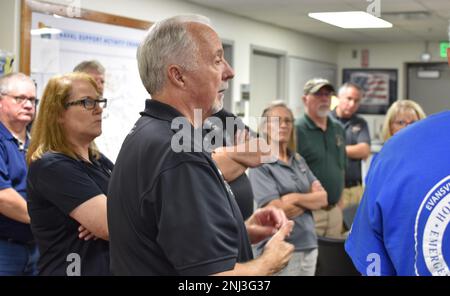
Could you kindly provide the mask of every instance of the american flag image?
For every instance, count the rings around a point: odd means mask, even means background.
[[[364,89],[365,94],[362,103],[368,105],[387,105],[389,101],[389,74],[381,73],[372,73],[356,72],[351,74],[350,81],[359,85]]]

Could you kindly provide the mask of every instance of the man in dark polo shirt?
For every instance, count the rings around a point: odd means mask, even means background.
[[[288,221],[283,213],[273,208],[266,211],[256,211],[245,223],[227,184],[208,153],[198,149],[202,142],[202,130],[198,130],[205,119],[218,111],[216,104],[223,99],[223,95],[234,72],[224,58],[222,44],[217,34],[210,26],[207,18],[200,16],[178,16],[163,20],[153,25],[138,49],[137,56],[141,80],[153,99],[147,101],[145,110],[123,143],[110,182],[108,198],[108,221],[110,240],[111,270],[114,275],[267,275],[281,270],[287,263],[294,248],[284,240],[292,229],[292,221]],[[274,235],[260,258],[252,260],[250,242],[256,243],[270,236]]]
[[[331,97],[334,92],[334,88],[329,81],[321,78],[315,78],[308,81],[304,87],[304,96],[302,97],[305,108],[305,114],[296,122],[297,142],[297,151],[303,157],[314,174],[321,183],[327,192],[328,196],[328,206],[320,210],[313,211],[316,229],[317,234],[321,236],[336,237],[340,237],[342,233],[342,227],[343,221],[342,210],[336,206],[340,199],[344,185],[346,155],[345,154],[345,134],[343,128],[328,115],[331,102]]]
[[[370,152],[370,136],[368,126],[366,120],[356,114],[360,104],[363,94],[363,90],[356,84],[348,82],[341,86],[338,92],[339,101],[337,107],[331,112],[331,116],[342,124],[345,130],[346,138],[346,145],[347,165],[345,175],[345,187],[340,205],[344,208],[353,205],[358,205],[361,199],[363,192],[362,181],[361,160],[369,158]]]
[[[33,238],[30,227],[30,219],[27,209],[26,179],[27,171],[25,156],[29,143],[29,139],[26,128],[34,117],[36,105],[36,90],[35,85],[31,78],[21,73],[14,73],[0,77],[0,275],[37,275],[37,267],[38,251]]]

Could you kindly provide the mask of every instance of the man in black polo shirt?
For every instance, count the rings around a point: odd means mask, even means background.
[[[282,269],[287,263],[293,250],[293,246],[283,241],[292,229],[292,221],[288,221],[282,212],[273,208],[266,211],[256,211],[245,223],[227,184],[208,153],[198,150],[198,144],[202,142],[201,121],[218,111],[216,103],[222,100],[228,82],[235,74],[224,58],[221,42],[216,32],[210,27],[207,18],[199,16],[178,16],[155,23],[138,49],[137,57],[141,80],[153,99],[147,101],[145,110],[123,143],[110,182],[108,198],[108,219],[112,273],[118,275],[208,275],[212,274],[235,275],[263,275],[272,274]],[[262,256],[252,261],[250,245],[266,238],[273,235]],[[197,121],[196,113],[203,118]],[[196,141],[198,133],[201,141]],[[192,138],[185,136],[194,134]]]
[[[342,210],[336,206],[340,199],[344,185],[345,169],[345,134],[343,128],[329,116],[329,110],[331,102],[331,96],[334,92],[334,88],[327,79],[315,78],[308,81],[304,87],[304,91],[303,102],[305,106],[305,114],[296,122],[297,142],[297,152],[303,157],[314,174],[321,183],[327,192],[328,196],[328,206],[321,209],[313,211],[314,220],[317,234],[321,236],[334,237],[341,237],[343,221]]]
[[[345,175],[345,187],[341,202],[342,208],[359,204],[363,193],[361,165],[361,160],[369,158],[370,152],[370,136],[366,120],[356,114],[361,102],[363,91],[357,84],[347,82],[341,86],[338,92],[339,101],[337,107],[331,112],[331,116],[340,122],[345,129],[346,137],[346,143],[347,165]]]

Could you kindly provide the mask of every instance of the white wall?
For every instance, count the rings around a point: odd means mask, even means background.
[[[0,22],[0,49],[15,54],[14,70],[17,71],[19,63],[18,59],[19,57],[19,51],[20,29],[20,0],[2,0],[0,3],[0,9],[1,13]]]
[[[234,81],[233,100],[236,101],[240,100],[240,85],[250,83],[250,69],[251,45],[286,52],[288,56],[292,56],[334,64],[338,65],[338,83],[341,83],[342,68],[360,68],[360,57],[352,60],[351,53],[355,48],[359,54],[361,49],[366,48],[370,50],[369,68],[398,68],[399,80],[399,98],[404,98],[406,83],[405,62],[420,62],[419,57],[425,48],[423,43],[414,43],[354,44],[337,44],[333,42],[247,19],[185,2],[166,0],[88,0],[80,0],[82,8],[154,22],[169,16],[184,13],[200,13],[209,17],[223,39],[233,41],[234,49],[234,67],[236,74]],[[20,0],[1,0],[0,7],[2,14],[0,21],[0,48],[12,52],[17,56],[15,66],[18,67],[20,28]],[[438,56],[439,50],[437,43],[430,43],[429,49],[433,54],[432,61],[446,61]],[[63,4],[74,3],[68,0],[47,0],[45,1]]]
[[[240,100],[240,85],[250,83],[250,67],[251,45],[268,48],[285,52],[289,55],[336,64],[337,57],[336,43],[296,32],[243,18],[185,2],[166,0],[111,0],[107,1],[101,0],[80,0],[82,8],[154,22],[178,14],[195,13],[202,14],[210,18],[221,38],[234,42],[233,64],[236,74],[234,79],[233,100],[236,101]],[[46,0],[49,2],[68,4],[68,0]]]

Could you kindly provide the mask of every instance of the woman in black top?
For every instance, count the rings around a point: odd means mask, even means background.
[[[30,164],[28,176],[27,187],[29,199],[28,208],[31,219],[31,228],[37,242],[41,256],[38,265],[39,275],[109,275],[109,256],[108,231],[106,213],[106,196],[110,174],[114,164],[100,153],[93,142],[101,133],[102,112],[107,100],[100,97],[96,83],[89,75],[81,73],[71,73],[53,78],[47,84],[36,121],[33,126],[31,142],[26,161]]]

